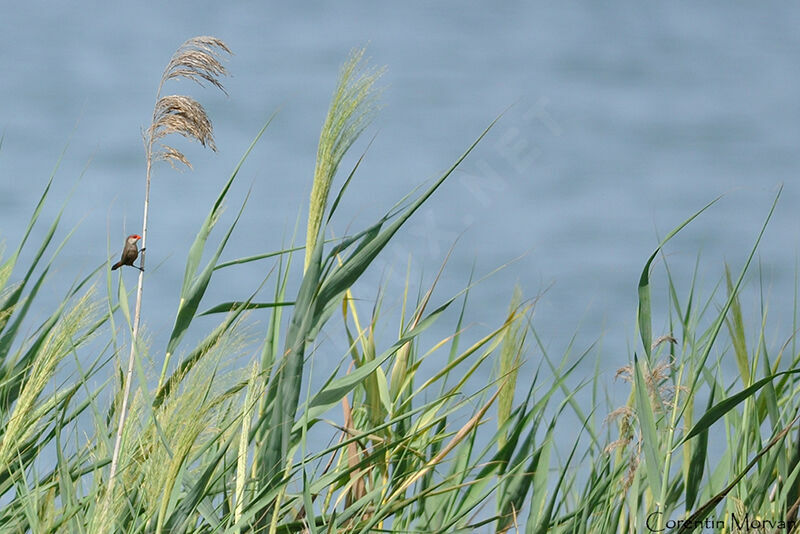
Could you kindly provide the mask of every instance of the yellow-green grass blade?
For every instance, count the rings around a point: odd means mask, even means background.
[[[14,320],[9,326],[7,321],[11,314],[7,315],[0,314],[4,319],[0,325],[0,332],[4,332],[0,340],[0,362],[6,358],[15,339],[19,328],[26,316],[35,298],[40,290],[55,259],[74,233],[78,227],[73,227],[67,235],[60,243],[29,293],[24,297],[22,306],[14,310]],[[61,210],[45,236],[44,240],[23,279],[4,303],[3,310],[15,307],[21,298],[23,289],[31,278],[36,267],[52,241],[62,215],[66,206],[66,201]]]
[[[379,366],[389,359],[395,352],[407,342],[412,340],[429,327],[444,311],[454,301],[450,300],[429,314],[414,328],[396,342],[388,349],[371,361],[366,363],[345,376],[332,381],[311,398],[308,408],[308,418],[313,419],[324,413],[339,403],[340,400],[357,386]]]
[[[258,420],[255,425],[254,444],[256,451],[253,458],[252,470],[253,476],[253,487],[251,493],[257,492],[262,481],[267,479],[268,471],[273,466],[263,464],[266,457],[262,452],[269,426],[261,423],[268,421],[274,404],[274,397],[267,395],[262,395],[258,411]],[[268,328],[261,351],[261,370],[267,383],[269,377],[273,374],[273,364],[278,358],[281,328],[282,307],[272,309]],[[284,268],[284,256],[280,257],[277,267],[278,275],[275,283],[274,302],[283,301],[290,272],[293,256],[291,252],[286,258],[286,264]]]
[[[550,456],[553,448],[553,433],[555,425],[555,420],[553,420],[544,438],[542,446],[541,446],[536,468],[533,474],[532,490],[528,520],[529,525],[540,524],[543,520],[543,515],[545,511],[550,460]]]
[[[725,265],[725,280],[728,297],[732,299],[729,313],[730,317],[726,316],[725,320],[733,346],[737,366],[744,385],[749,385],[751,380],[749,359],[748,357],[746,339],[740,301],[737,293],[734,292],[730,269],[727,263]]]
[[[0,267],[0,289],[4,288],[6,283],[29,236],[40,215],[52,185],[57,170],[64,155],[63,150],[60,156],[44,190],[38,201],[16,250]],[[18,299],[23,289],[25,278],[20,286],[4,301],[0,309],[4,309],[13,305],[15,296]],[[41,253],[34,257],[33,263],[29,269],[29,273],[41,257]],[[2,331],[2,324],[0,324],[0,331]]]
[[[67,304],[91,279],[102,266],[70,288],[57,309],[51,314],[49,318],[34,331],[34,336],[26,340],[24,344],[13,358],[7,361],[6,365],[0,366],[0,388],[3,392],[0,401],[0,406],[10,404],[16,396],[19,381],[23,379],[30,366],[39,353],[41,347],[50,332],[60,318]],[[25,303],[31,302],[46,279],[46,275],[50,267],[48,266],[37,281]],[[7,338],[4,335],[0,344],[7,343],[9,347],[14,343],[17,330],[20,325],[16,324],[7,329],[6,335],[10,335],[13,331],[14,336]],[[83,338],[87,337],[97,330],[105,322],[106,317],[100,319],[84,334]],[[83,339],[75,343],[81,344]],[[27,350],[22,353],[23,348]]]
[[[647,478],[648,484],[654,495],[660,495],[661,481],[661,469],[665,462],[660,451],[660,443],[653,410],[647,384],[646,384],[642,370],[643,363],[634,355],[634,370],[635,404],[641,431],[645,456]],[[656,503],[662,512],[664,503]]]

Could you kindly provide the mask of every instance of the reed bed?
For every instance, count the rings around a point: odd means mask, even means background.
[[[126,533],[455,532],[598,533],[687,532],[711,520],[721,532],[745,531],[742,524],[772,532],[792,530],[799,505],[798,358],[791,339],[776,349],[765,343],[764,328],[747,329],[739,296],[769,216],[738,273],[726,268],[712,294],[676,284],[661,248],[715,202],[678,224],[645,262],[638,284],[636,347],[618,381],[608,384],[598,366],[593,376],[576,376],[594,353],[549,355],[531,317],[534,304],[518,291],[509,296],[508,312],[473,340],[463,335],[472,279],[455,295],[441,295],[436,282],[419,289],[407,279],[401,295],[402,313],[393,336],[378,327],[382,305],[354,298],[354,286],[391,240],[493,127],[481,132],[439,178],[401,200],[373,224],[333,239],[326,232],[359,167],[339,172],[342,159],[375,114],[381,70],[367,67],[363,51],[355,51],[344,65],[321,132],[304,245],[220,261],[245,205],[223,229],[222,208],[241,167],[270,127],[269,119],[221,186],[189,250],[174,324],[165,347],[154,346],[139,332],[147,273],[140,272],[135,294],[103,264],[70,287],[55,310],[41,310],[41,294],[71,232],[60,241],[62,206],[39,244],[28,239],[51,205],[49,179],[18,246],[0,263],[0,532]],[[211,36],[187,40],[170,60],[159,85],[151,126],[145,130],[146,164],[143,237],[147,231],[149,188],[155,161],[190,165],[185,155],[162,141],[177,133],[214,149],[213,126],[201,104],[190,97],[161,94],[171,79],[186,78],[221,90],[228,46]],[[219,271],[235,271],[249,264],[264,265],[269,297],[257,282],[249,299],[208,304],[205,293]],[[650,276],[666,278],[666,331],[654,331]],[[335,371],[304,388],[314,356],[342,359]],[[347,353],[333,354],[321,334],[333,320],[343,326]],[[612,386],[629,392],[626,404],[614,407],[600,392]],[[431,327],[453,319],[448,337],[431,339]],[[735,360],[738,377],[726,382],[720,370]],[[200,315],[217,318],[210,330],[195,322]],[[36,249],[28,265],[18,263],[24,248]],[[44,311],[45,321],[32,325],[31,310]],[[422,374],[426,361],[437,361],[434,374]],[[334,178],[342,175],[342,185],[331,200]],[[56,380],[58,369],[69,369],[69,380]],[[265,326],[250,320],[255,313],[267,318]],[[331,436],[330,443],[308,437],[320,433]]]

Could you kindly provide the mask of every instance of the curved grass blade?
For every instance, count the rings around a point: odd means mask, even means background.
[[[222,204],[241,167],[274,118],[277,113],[273,114],[258,133],[235,167],[231,175],[223,187],[212,208],[202,225],[189,251],[181,293],[180,301],[174,327],[169,339],[159,382],[159,386],[163,384],[169,362],[193,318],[210,279],[217,261],[244,208],[244,202],[235,221],[221,242],[215,254],[201,273],[196,274],[210,233],[217,222],[221,212]]]
[[[308,420],[313,419],[338,404],[340,400],[362,382],[383,363],[405,344],[418,336],[422,331],[426,330],[453,301],[451,299],[428,315],[414,328],[402,337],[383,353],[344,376],[329,383],[312,398],[308,407]],[[292,431],[299,430],[299,422]]]
[[[676,447],[708,429],[714,423],[743,401],[752,396],[760,389],[780,376],[800,373],[800,369],[793,369],[776,373],[768,377],[761,379],[738,393],[727,398],[721,401],[709,409],[697,422],[680,442],[676,446]]]
[[[244,302],[242,307],[235,307],[231,309],[229,314],[222,323],[218,326],[184,358],[170,376],[158,389],[153,401],[153,408],[158,408],[179,382],[179,377],[183,377],[217,342],[224,333],[228,330],[247,308],[250,300]],[[254,292],[250,299],[255,297],[256,292]]]
[[[662,240],[646,262],[640,277],[638,288],[639,303],[637,316],[641,339],[649,363],[652,340],[651,309],[651,302],[649,278],[650,270],[651,265],[664,245],[681,230],[707,209],[723,197],[719,196],[707,204],[701,209],[671,231]]]
[[[247,202],[248,193],[236,217],[218,246],[214,254],[201,273],[192,279],[191,284],[182,295],[172,332],[167,347],[159,385],[162,385],[166,374],[166,370],[170,359],[192,322],[210,281],[216,263],[242,214]]]
[[[304,250],[304,246],[296,247],[273,252],[244,257],[217,264],[213,270],[217,270],[232,266],[251,262],[292,253],[297,251]]]
[[[328,215],[326,222],[330,222],[330,221],[338,206],[346,190],[369,149],[374,141],[376,136],[373,136],[352,169],[333,202]]]
[[[696,369],[705,369],[705,365],[712,349],[714,343],[721,329],[727,315],[737,295],[745,276],[770,220],[774,212],[783,189],[783,184],[779,188],[769,212],[761,228],[757,238],[744,265],[741,270],[738,278],[724,306],[720,311],[715,323],[710,330],[711,332],[704,349],[699,359],[696,364]],[[691,385],[686,395],[686,399],[691,399],[694,395],[697,384],[703,373],[697,372],[692,380]],[[688,403],[684,403],[676,420],[680,418],[688,405]]]
[[[292,301],[282,302],[270,302],[260,303],[237,301],[232,301],[217,305],[199,314],[197,317],[220,313],[228,313],[235,309],[243,309],[247,310],[272,308],[288,306],[292,306],[296,303]]]
[[[217,198],[211,210],[202,225],[189,251],[181,294],[182,298],[187,293],[199,266],[207,239],[219,215],[222,204],[227,194],[239,171],[253,149],[274,118],[277,113],[273,113],[266,123],[257,134],[246,151],[240,159]]]
[[[383,231],[367,236],[356,251],[351,254],[324,282],[320,289],[315,312],[315,325],[311,332],[316,332],[332,313],[343,295],[361,275],[399,229],[417,210],[444,182],[472,151],[499,119],[499,116],[486,128],[470,146],[451,166],[440,178],[409,206],[389,225]]]

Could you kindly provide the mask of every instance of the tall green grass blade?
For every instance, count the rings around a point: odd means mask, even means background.
[[[576,439],[564,464],[558,476],[552,491],[552,495],[540,516],[538,520],[534,522],[529,522],[527,530],[535,534],[544,534],[550,531],[551,521],[552,523],[557,502],[557,498],[567,475],[568,469],[576,453],[579,440]]]
[[[545,510],[550,461],[550,457],[553,445],[554,436],[555,420],[551,422],[537,456],[536,468],[533,474],[532,491],[530,500],[530,504],[528,520],[529,527],[543,523],[545,520],[542,516]]]
[[[232,266],[239,265],[270,258],[283,256],[300,250],[304,250],[305,246],[300,246],[268,253],[254,255],[216,264],[213,270],[218,270]]]
[[[12,345],[16,337],[18,331],[32,304],[42,287],[46,279],[50,269],[55,259],[74,233],[77,227],[74,227],[60,243],[54,252],[50,260],[38,278],[31,290],[25,298],[22,306],[15,314],[15,319],[5,331],[0,339],[0,361],[5,360]],[[37,264],[50,242],[57,228],[58,223],[67,204],[65,204],[49,231],[44,243],[40,248],[34,261],[34,265]],[[18,289],[22,289],[33,273],[33,266],[28,271],[22,283]],[[88,279],[84,279],[84,284],[87,280]]]
[[[309,488],[309,484],[306,472],[303,469],[303,503],[306,516],[309,518],[306,522],[309,534],[316,534],[321,531],[317,527],[317,522],[314,518],[314,509],[311,494]]]
[[[244,208],[244,202],[235,221],[221,242],[212,258],[202,272],[197,273],[208,237],[220,217],[223,203],[231,186],[245,161],[272,121],[275,115],[273,114],[259,132],[243,155],[224,185],[213,206],[202,225],[189,251],[181,293],[180,301],[174,327],[169,339],[161,375],[159,383],[163,383],[168,365],[170,360],[193,318],[210,279],[217,261]]]
[[[160,382],[163,382],[169,360],[188,329],[195,316],[201,300],[204,295],[209,283],[216,263],[241,216],[247,201],[246,197],[236,217],[218,246],[215,252],[203,270],[195,276],[193,276],[189,287],[184,286],[175,322],[167,347],[165,360]],[[195,253],[202,254],[203,249],[199,248]],[[224,197],[224,191],[220,197]],[[229,182],[226,188],[231,184]]]
[[[661,467],[665,463],[659,450],[659,438],[647,384],[642,371],[642,363],[634,354],[634,379],[636,410],[641,429],[645,456],[647,477],[649,486],[657,495],[661,487]],[[665,503],[657,503],[660,510]]]
[[[676,447],[706,430],[718,420],[742,402],[749,398],[754,397],[757,392],[763,387],[777,378],[784,375],[792,375],[800,373],[800,369],[794,369],[776,373],[757,381],[750,386],[735,394],[726,398],[713,406],[708,410],[704,414],[676,446]]]
[[[650,283],[650,267],[664,245],[681,230],[722,197],[717,197],[671,231],[662,240],[646,262],[639,279],[638,290],[639,303],[638,308],[638,323],[642,342],[645,353],[649,363],[652,343],[652,331]]]
[[[0,267],[0,289],[4,288],[10,275],[14,268],[18,258],[27,241],[34,226],[38,220],[52,185],[57,170],[65,152],[62,152],[45,188],[36,205],[18,246],[16,250]],[[20,285],[3,303],[0,309],[6,309],[15,304],[24,289],[25,277]],[[28,277],[41,255],[37,254],[31,266],[28,270]],[[0,323],[0,331],[3,331],[2,325],[4,324]]]
[[[273,406],[272,417],[272,431],[268,447],[268,465],[281,466],[274,473],[280,473],[288,452],[292,426],[294,422],[299,399],[302,376],[302,363],[305,353],[306,343],[311,340],[310,325],[314,318],[313,309],[322,270],[321,260],[323,244],[322,240],[318,240],[305,272],[295,303],[294,311],[286,335],[283,361],[271,388],[278,396]]]
[[[727,486],[702,505],[681,524],[678,528],[671,531],[681,533],[694,531],[693,526],[704,520],[740,482],[754,466],[758,464],[763,456],[769,452],[776,444],[782,441],[785,436],[791,429],[793,425],[797,422],[798,418],[795,418],[791,423],[775,435],[769,443],[763,447],[733,479]]]
[[[744,330],[744,324],[738,294],[734,292],[734,288],[729,267],[726,262],[725,269],[725,280],[728,297],[731,301],[730,312],[730,318],[726,318],[726,322],[733,345],[737,366],[744,385],[749,385],[751,382],[750,367],[746,343],[746,338]]]
[[[269,309],[279,307],[292,306],[296,303],[290,301],[286,302],[267,302],[263,303],[236,301],[232,301],[219,304],[197,315],[197,317],[221,313],[229,313],[236,309],[248,310],[263,309]]]
[[[205,244],[211,231],[215,225],[219,216],[222,205],[230,188],[244,163],[274,118],[274,112],[257,134],[247,149],[242,156],[228,179],[225,183],[212,208],[203,223],[189,251],[181,293],[182,296],[186,294],[192,284],[201,260]]]
[[[340,400],[362,382],[406,343],[412,340],[429,327],[449,306],[454,300],[450,300],[429,314],[414,328],[396,342],[388,349],[373,360],[356,369],[343,377],[333,380],[317,393],[313,397],[309,403],[308,410],[308,419],[313,419],[324,413],[339,403]],[[300,430],[296,424],[292,431]]]
[[[704,470],[707,457],[708,434],[708,429],[701,431],[698,435],[698,440],[693,444],[690,461],[685,482],[686,490],[686,505],[687,509],[691,509],[694,505],[698,497],[701,483],[703,479]],[[706,409],[707,414],[712,407],[717,384],[713,382]]]
[[[372,144],[376,136],[374,136],[369,142],[367,146],[353,167],[344,183],[340,189],[330,208],[326,222],[329,223],[334,214],[350,183]]]
[[[704,349],[696,364],[698,369],[703,369],[710,354],[714,343],[735,297],[738,293],[741,284],[764,234],[767,226],[770,221],[782,192],[783,186],[781,185],[777,193],[767,216],[763,224],[747,259],[732,290],[731,294],[727,300],[712,328]],[[698,382],[701,376],[701,372],[697,372],[692,380],[687,396],[689,399],[694,393]],[[689,403],[684,403],[680,416]]]
[[[318,303],[315,312],[315,322],[311,332],[316,332],[328,318],[343,295],[361,275],[399,229],[417,210],[444,182],[471,152],[495,124],[499,118],[493,121],[478,137],[470,146],[432,186],[414,201],[390,224],[384,230],[365,236],[358,248],[345,260],[343,265],[335,270],[323,283],[319,291]]]

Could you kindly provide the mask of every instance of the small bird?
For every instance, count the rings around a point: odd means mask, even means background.
[[[136,234],[132,234],[127,237],[125,242],[120,261],[115,264],[111,267],[111,270],[115,270],[124,265],[133,266],[141,271],[145,270],[141,267],[133,265],[134,261],[138,258],[139,252],[137,242],[142,237]],[[145,251],[144,247],[141,251]]]

